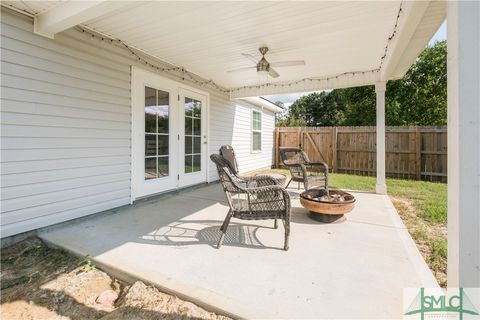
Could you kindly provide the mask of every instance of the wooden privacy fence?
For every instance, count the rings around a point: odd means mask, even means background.
[[[307,153],[311,161],[325,161],[334,172],[364,175],[376,175],[376,127],[276,127],[275,132],[275,167],[281,167],[281,161],[279,151],[281,147],[300,147]],[[395,127],[386,127],[386,172],[388,177],[447,182],[447,130],[445,126],[415,126]]]

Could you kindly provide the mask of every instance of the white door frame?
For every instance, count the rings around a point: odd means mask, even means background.
[[[179,107],[183,108],[179,100],[180,91],[184,89],[200,95],[204,96],[206,100],[205,109],[205,132],[206,136],[205,163],[205,177],[204,182],[209,182],[209,171],[208,158],[210,138],[209,117],[209,113],[210,97],[209,93],[168,78],[164,76],[135,66],[131,66],[131,190],[130,203],[133,203],[136,199],[156,194],[156,192],[146,195],[137,195],[135,194],[139,181],[139,170],[143,171],[143,165],[139,165],[136,153],[143,149],[144,145],[136,146],[136,140],[138,140],[140,134],[144,136],[144,132],[139,133],[138,128],[136,112],[136,108],[140,107],[135,99],[139,94],[139,89],[138,82],[145,78],[156,78],[158,82],[165,84],[173,95],[170,99],[170,104],[171,116],[174,122],[173,129],[170,134],[176,137],[180,135],[179,118],[181,113]],[[169,175],[174,175],[176,182],[171,189],[159,191],[158,193],[179,189],[181,187],[177,178],[181,170],[174,160],[179,158],[180,153],[179,149],[185,146],[179,146],[179,140],[175,139],[176,143],[172,146],[169,146],[169,152],[170,156],[174,151],[170,164],[170,170]],[[143,85],[149,83],[142,83],[142,90],[144,90]],[[141,162],[145,161],[142,157]]]

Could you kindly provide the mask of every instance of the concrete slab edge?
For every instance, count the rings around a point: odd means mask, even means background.
[[[144,278],[119,269],[107,263],[98,260],[92,257],[88,257],[94,262],[97,267],[112,276],[127,283],[132,284],[137,281],[141,281],[148,285],[154,286],[161,291],[178,297],[182,299],[193,303],[203,308],[208,311],[235,319],[246,319],[251,318],[227,310],[210,303],[201,298],[196,297],[171,288],[172,287],[159,283],[152,283],[151,281]],[[57,244],[39,234],[39,238],[49,247],[64,250],[78,257],[85,257],[85,255],[75,250],[70,249]],[[208,298],[208,292],[204,295]]]
[[[417,271],[422,283],[424,288],[438,288],[440,287],[436,279],[430,269],[428,265],[425,261],[418,248],[415,242],[411,236],[403,221],[397,211],[389,197],[387,195],[383,196],[386,206],[393,212],[392,218],[397,231],[407,253],[414,267]],[[427,269],[427,272],[422,271]]]

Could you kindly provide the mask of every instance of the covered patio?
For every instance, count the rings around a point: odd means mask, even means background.
[[[122,86],[133,82],[131,70],[138,68],[209,93],[208,104],[217,106],[217,119],[203,136],[209,153],[215,152],[222,143],[242,144],[246,159],[254,154],[248,138],[227,135],[238,114],[224,107],[241,99],[250,99],[272,94],[314,91],[374,84],[376,93],[376,194],[352,192],[358,201],[356,207],[342,224],[319,224],[308,217],[293,189],[290,248],[288,252],[282,250],[283,231],[273,229],[272,221],[239,222],[233,219],[222,249],[213,248],[219,236],[219,228],[228,210],[220,185],[213,182],[218,178],[210,163],[203,178],[209,185],[144,199],[134,191],[132,172],[144,172],[132,155],[144,142],[135,144],[130,128],[124,128],[126,143],[121,165],[122,177],[128,184],[121,189],[122,199],[108,202],[109,208],[132,203],[85,219],[40,231],[39,235],[44,241],[83,256],[88,255],[100,266],[123,279],[140,279],[218,312],[241,318],[402,318],[403,288],[436,287],[436,282],[386,194],[385,173],[385,94],[387,81],[402,78],[440,25],[448,18],[448,115],[449,147],[448,285],[454,287],[480,287],[479,248],[479,162],[479,26],[480,6],[477,1],[427,1],[315,2],[200,2],[58,1],[52,3],[29,1],[4,1],[10,9],[31,15],[35,36],[51,39],[40,52],[50,53],[51,44],[82,45],[81,49],[64,50],[81,58],[93,52],[112,57],[107,74],[120,77]],[[254,55],[261,62],[258,48],[270,47],[267,59],[272,62],[304,60],[301,67],[281,67],[279,77],[260,82],[256,70],[252,60],[244,57]],[[126,114],[130,115],[136,106],[127,88],[121,92]],[[75,207],[63,221],[81,216]],[[229,73],[233,69],[253,69],[254,73]],[[43,45],[43,41],[21,31],[23,36]],[[49,80],[41,76],[42,84],[29,90],[41,90]],[[78,197],[78,207],[92,204]],[[19,200],[15,205],[43,200]],[[92,214],[107,208],[95,211],[82,211],[82,215]],[[62,188],[72,191],[67,180]],[[101,63],[94,63],[91,70],[101,67]],[[55,87],[55,94],[67,94]],[[66,149],[57,152],[63,155],[71,151]],[[53,196],[48,200],[54,203],[59,200]],[[176,180],[172,190],[180,188]],[[224,119],[233,116],[232,124]],[[100,193],[112,191],[106,187]]]
[[[387,196],[370,193],[353,192],[358,203],[345,222],[336,224],[324,224],[311,219],[299,202],[297,190],[290,188],[292,206],[290,251],[283,251],[283,226],[273,230],[273,221],[244,221],[233,219],[221,249],[215,249],[220,233],[219,228],[228,210],[220,183],[213,184],[137,202],[133,205],[120,208],[90,219],[41,232],[40,237],[46,242],[83,256],[90,256],[100,267],[125,280],[139,279],[217,312],[240,318],[361,318],[396,319],[402,316],[403,288],[438,287],[437,283]]]

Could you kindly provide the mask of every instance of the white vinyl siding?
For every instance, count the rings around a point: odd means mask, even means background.
[[[112,44],[90,39],[77,30],[70,30],[56,35],[54,41],[32,33],[33,25],[31,19],[2,8],[1,27],[1,236],[4,237],[129,204],[131,193],[131,102],[130,81],[131,65],[146,68],[136,62],[127,51]],[[222,144],[231,144],[236,149],[241,171],[248,171],[272,165],[272,157],[274,122],[274,113],[263,111],[262,152],[252,156],[250,149],[250,111],[252,106],[242,101],[232,101],[224,94],[201,87],[210,93],[208,154],[217,153]],[[208,158],[209,182],[218,179],[215,166]],[[177,81],[175,76],[161,74]]]
[[[128,204],[130,200],[130,67],[113,63],[107,52],[95,49],[94,45],[73,40],[65,35],[59,35],[57,42],[33,34],[31,20],[8,12],[2,8],[1,74],[1,229],[3,237]]]
[[[218,95],[211,93],[210,99],[209,122],[210,141],[209,148],[209,154],[218,153],[219,149],[222,145],[232,145],[235,150],[239,166],[240,172],[246,172],[261,168],[271,167],[273,158],[273,143],[275,120],[274,112],[263,110],[262,121],[262,151],[257,153],[252,154],[251,149],[251,115],[252,105],[241,100],[227,101],[219,99]],[[215,167],[213,163],[209,160],[209,180],[213,181],[218,179],[218,175]]]

